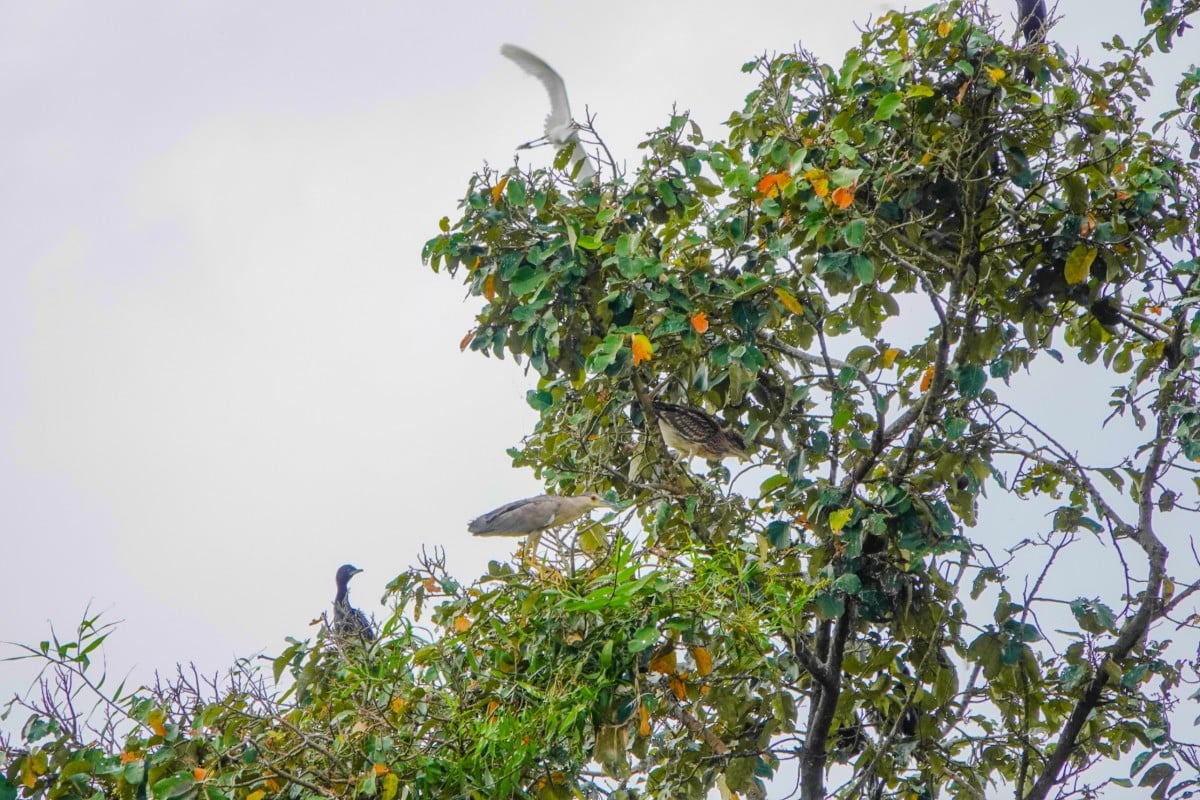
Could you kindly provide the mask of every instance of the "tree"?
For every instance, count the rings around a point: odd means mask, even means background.
[[[431,555],[388,587],[393,614],[371,647],[339,647],[322,631],[275,658],[273,682],[245,663],[221,681],[185,674],[133,694],[106,693],[87,657],[108,631],[88,618],[72,640],[35,648],[60,685],[38,701],[0,787],[1,796],[308,797],[706,797],[879,797],[1092,796],[1104,786],[1152,786],[1155,796],[1190,796],[1200,784],[1200,751],[1176,731],[1186,684],[1197,680],[1194,646],[1199,565],[1180,522],[1196,512],[1200,431],[1196,368],[1200,274],[1199,72],[1180,80],[1177,109],[1151,125],[1141,118],[1154,44],[1168,51],[1200,2],[1146,2],[1144,39],[1108,43],[1111,60],[1097,67],[1075,62],[1053,44],[1009,45],[983,5],[967,0],[881,17],[837,68],[802,50],[748,64],[761,80],[718,142],[680,113],[648,138],[640,166],[582,188],[557,171],[483,170],[471,179],[459,220],[445,219],[423,256],[483,301],[464,348],[516,357],[539,376],[527,399],[541,419],[512,458],[559,492],[606,491],[626,504],[617,524],[588,523],[531,562],[493,563],[487,575],[463,586]],[[736,476],[716,464],[701,480],[663,446],[652,398],[704,408],[741,430],[753,463]],[[1107,419],[1079,419],[1087,403],[1029,389],[1069,357],[1113,387]],[[1091,465],[1061,430],[1067,420],[1097,435],[1134,436],[1120,461]],[[1059,589],[1072,562],[1117,580],[1076,595]],[[100,695],[111,712],[90,733],[72,698]],[[1045,523],[1007,532],[1017,503],[1046,511]],[[1112,764],[1130,759],[1129,778],[1113,777]]]

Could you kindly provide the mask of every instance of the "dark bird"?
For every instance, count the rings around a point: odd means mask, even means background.
[[[1021,31],[1027,43],[1044,40],[1047,23],[1047,11],[1045,0],[1017,0],[1018,12],[1018,17],[1017,21]]]
[[[749,458],[741,437],[722,428],[716,419],[700,409],[655,400],[653,406],[665,444],[688,457],[700,456],[708,461],[719,461],[731,455],[743,460]]]
[[[361,611],[351,606],[348,599],[348,582],[355,575],[364,571],[352,565],[346,564],[337,569],[336,582],[337,591],[334,602],[333,631],[336,638],[346,641],[358,640],[368,643],[375,641],[376,634],[367,616]]]

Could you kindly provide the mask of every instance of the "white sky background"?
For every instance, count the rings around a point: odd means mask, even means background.
[[[472,540],[465,521],[502,502],[542,491],[529,472],[512,470],[505,448],[518,442],[536,418],[523,399],[534,380],[513,364],[457,350],[477,308],[457,283],[422,266],[419,251],[443,215],[454,217],[468,178],[485,161],[506,167],[516,144],[539,135],[548,104],[542,86],[496,52],[511,40],[542,56],[564,76],[578,118],[589,106],[612,152],[634,164],[641,134],[665,122],[675,101],[714,139],[754,83],[738,67],[759,52],[790,49],[797,39],[834,64],[859,37],[852,24],[886,8],[880,2],[639,2],[532,2],[316,4],[309,2],[11,3],[0,4],[0,249],[0,641],[36,642],[54,625],[67,634],[88,604],[123,623],[107,649],[113,670],[137,677],[190,660],[212,672],[239,655],[278,651],[285,635],[308,636],[308,622],[331,603],[335,567],[349,561],[367,570],[353,581],[354,602],[371,613],[388,580],[413,562],[422,545],[445,545],[452,573],[467,581],[513,550],[513,540]],[[1140,30],[1136,2],[1063,0],[1055,38],[1072,49],[1109,32]],[[27,685],[26,664],[0,664],[0,699]],[[1177,66],[1159,73],[1168,95]],[[550,152],[521,155],[543,165]]]

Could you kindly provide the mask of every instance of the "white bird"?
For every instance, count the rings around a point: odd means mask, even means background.
[[[590,183],[597,174],[580,141],[578,126],[573,121],[565,86],[561,76],[542,59],[522,48],[511,44],[503,44],[500,49],[501,54],[513,61],[526,72],[541,81],[548,93],[552,109],[545,119],[545,134],[542,138],[560,148],[571,147],[567,170],[581,183]],[[526,149],[541,143],[541,138],[521,145],[517,149]]]

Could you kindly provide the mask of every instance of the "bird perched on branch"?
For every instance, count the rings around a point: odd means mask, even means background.
[[[542,495],[515,501],[488,512],[471,521],[468,526],[468,531],[478,536],[531,536],[527,544],[527,553],[535,549],[542,532],[574,521],[596,508],[618,509],[617,505],[602,498],[599,494],[591,493],[574,496]]]
[[[550,143],[561,149],[571,147],[567,170],[580,183],[591,183],[597,173],[586,153],[580,140],[578,127],[572,118],[564,82],[559,74],[540,58],[526,50],[511,44],[504,44],[500,49],[501,54],[513,61],[526,72],[541,81],[548,93],[552,109],[545,119],[545,136],[520,145],[517,149],[525,149],[546,143]]]
[[[673,449],[689,457],[699,456],[708,461],[719,461],[731,455],[743,460],[749,458],[741,437],[722,428],[716,419],[700,409],[654,400],[653,405],[665,443]]]
[[[1045,0],[1017,0],[1017,21],[1026,43],[1044,40],[1047,23],[1047,11]]]
[[[367,616],[361,611],[351,606],[348,599],[348,582],[355,575],[364,570],[346,563],[338,569],[335,577],[337,590],[334,603],[333,630],[335,637],[344,641],[352,641],[357,640],[368,643],[375,641],[376,634]]]

